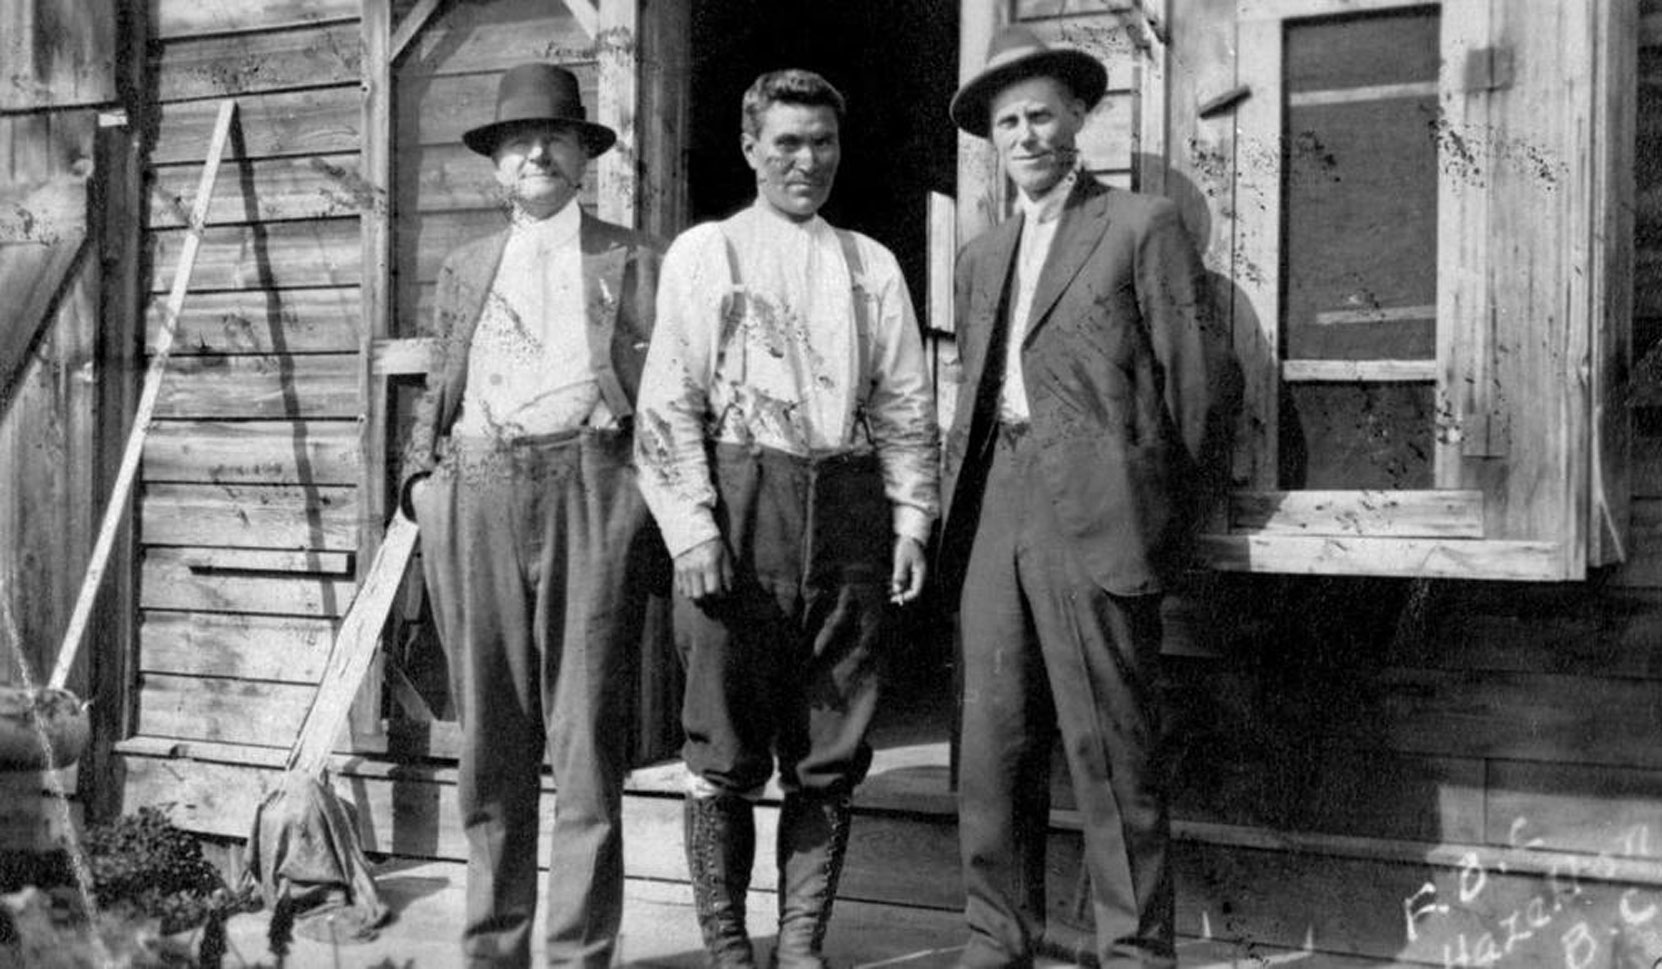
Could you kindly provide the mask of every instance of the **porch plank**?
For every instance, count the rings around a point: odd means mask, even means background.
[[[231,0],[150,0],[150,20],[155,38],[164,39],[202,34],[268,30],[278,28],[356,18],[359,0],[263,0],[255,5]]]
[[[345,22],[278,30],[171,39],[157,45],[158,52],[150,62],[160,100],[238,96],[332,83],[356,83],[360,72],[360,54],[355,23]]]
[[[268,290],[274,288],[359,285],[362,271],[358,218],[277,222],[257,227],[219,226],[205,230],[192,282],[192,293],[205,290]],[[152,291],[163,290],[180,255],[185,232],[171,229],[151,233],[148,239],[154,271],[152,275]]]
[[[358,175],[358,156],[355,152],[334,154],[247,160],[231,159],[210,203],[206,225],[353,216],[374,205],[385,205],[385,200],[368,191]],[[153,170],[149,206],[151,230],[185,226],[201,165],[189,163],[159,166]]]
[[[279,485],[215,485],[156,483],[145,486],[141,517],[142,538],[149,545],[182,545],[353,552],[357,548],[356,489],[344,487],[302,487]]]
[[[315,685],[259,682],[225,678],[212,678],[153,673],[142,676],[138,685],[137,730],[149,735],[288,748],[317,691]],[[242,817],[252,819],[252,807]]]
[[[228,156],[227,161],[283,155],[323,155],[357,150],[361,139],[360,92],[357,83],[340,86],[250,95],[238,98],[239,123],[242,134],[240,150]],[[217,108],[217,100],[162,103],[151,163],[202,162]]]
[[[146,439],[141,475],[146,482],[162,481],[326,485],[356,485],[359,447],[355,423],[347,421],[302,420],[230,422],[204,421],[163,421],[153,426]]]
[[[186,300],[179,316],[172,356],[227,354],[268,354],[357,353],[361,291],[357,286],[327,288],[195,293]],[[161,323],[162,301],[158,298],[150,304],[147,320],[147,345],[152,345]]]
[[[333,640],[335,624],[327,619],[146,610],[140,619],[138,661],[140,672],[234,678],[315,684],[321,675]]]
[[[168,373],[156,410],[157,419],[289,419],[352,418],[358,414],[357,355],[351,354],[187,357],[169,360]]]
[[[154,547],[146,549],[140,572],[140,607],[146,609],[193,610],[216,612],[251,613],[327,617],[343,616],[350,603],[355,586],[352,579],[318,575],[262,574],[192,569],[190,548]]]

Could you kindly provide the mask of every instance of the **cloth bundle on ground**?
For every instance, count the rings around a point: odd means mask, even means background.
[[[299,772],[288,772],[281,787],[269,793],[256,810],[249,841],[247,877],[255,880],[265,902],[274,913],[282,903],[294,913],[294,933],[308,938],[338,942],[369,941],[390,914],[379,897],[368,860],[356,835],[356,812],[336,796],[326,779]]]

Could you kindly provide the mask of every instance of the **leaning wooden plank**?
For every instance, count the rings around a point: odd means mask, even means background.
[[[305,684],[258,682],[226,678],[196,677],[152,673],[142,676],[138,685],[138,730],[143,734],[229,743],[283,746],[292,740],[314,688]]]
[[[146,482],[162,481],[326,485],[356,485],[358,464],[358,441],[355,423],[347,421],[249,421],[245,422],[171,421],[155,424],[145,446],[144,473]]]
[[[354,584],[350,577],[269,573],[225,572],[190,568],[190,550],[166,547],[146,548],[140,574],[140,606],[146,609],[195,610],[217,612],[329,617],[344,616],[353,596]]]
[[[144,437],[153,416],[167,365],[168,352],[174,337],[174,323],[189,286],[206,208],[236,113],[236,102],[227,100],[220,105],[197,198],[198,202],[181,250],[166,309],[166,317],[147,371],[128,437],[77,599],[69,620],[48,685],[57,690],[65,686],[81,646],[121,522],[126,513],[143,450]]]
[[[363,279],[357,217],[277,223],[260,227],[226,226],[209,228],[204,234],[200,263],[193,286],[194,290],[267,290],[275,288],[358,285]],[[180,231],[166,230],[150,234],[152,261],[158,274],[167,272],[176,264],[183,242]]]
[[[243,0],[149,0],[153,36],[162,40],[185,36],[259,31],[352,19],[358,15],[358,0],[265,0],[259,3],[248,3]]]
[[[400,588],[414,548],[418,530],[414,522],[398,514],[388,526],[373,560],[335,639],[327,669],[295,743],[288,766],[291,771],[315,775],[325,768],[335,739],[375,655],[381,633]]]
[[[239,100],[241,117],[240,157],[252,159],[278,155],[330,154],[357,150],[360,136],[359,115],[360,90],[354,85],[246,96]],[[150,161],[155,164],[199,161],[206,157],[200,149],[213,123],[212,101],[188,101],[162,104],[160,108],[157,137]]]
[[[194,294],[180,313],[173,355],[357,353],[358,346],[359,287],[353,286],[279,290],[250,290]],[[153,298],[147,313],[148,344],[152,347],[161,321],[163,302]]]
[[[356,27],[349,22],[288,30],[175,39],[153,46],[152,67],[158,98],[163,101],[236,96],[337,83],[354,83],[358,77],[361,64]]]
[[[167,382],[156,409],[157,417],[171,419],[198,418],[307,419],[336,417],[353,419],[357,414],[356,354],[320,354],[316,355],[277,356],[181,357],[170,362]]]
[[[376,204],[377,197],[366,189],[358,175],[358,154],[335,154],[261,159],[240,163],[220,187],[208,211],[208,224],[267,222],[353,216]],[[152,172],[149,227],[154,230],[185,225],[200,164],[180,163],[155,167]],[[487,169],[485,178],[494,184]]]
[[[295,550],[355,551],[357,489],[335,486],[243,485],[149,483],[145,486],[140,529],[145,544],[216,546]]]
[[[335,623],[328,619],[147,610],[142,615],[138,633],[138,665],[141,672],[223,677],[316,684],[322,673],[334,635]]]
[[[1483,497],[1481,491],[1386,491],[1307,491],[1235,492],[1230,495],[1230,523],[1234,531],[1272,534],[1389,537],[1481,538],[1483,534]]]

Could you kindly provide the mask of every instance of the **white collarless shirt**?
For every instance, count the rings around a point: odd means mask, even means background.
[[[569,430],[584,425],[605,426],[611,423],[592,371],[580,246],[581,211],[575,198],[555,214],[541,220],[517,212],[469,349],[467,383],[453,435],[510,438]]]
[[[1017,197],[1024,219],[1019,241],[1014,272],[1014,297],[1006,324],[1009,328],[999,409],[1000,420],[1009,423],[1022,423],[1030,419],[1030,409],[1021,364],[1021,348],[1029,327],[1035,289],[1049,254],[1065,204],[1078,178],[1078,172],[1071,172],[1040,197],[1032,198],[1018,191]]]

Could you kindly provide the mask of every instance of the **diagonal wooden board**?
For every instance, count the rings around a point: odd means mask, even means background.
[[[0,190],[0,399],[4,399],[26,363],[28,354],[48,321],[52,307],[87,240],[87,184],[81,177],[67,177],[32,186],[21,192]]]
[[[389,524],[373,562],[338,630],[317,694],[306,715],[288,761],[287,769],[318,776],[327,764],[335,740],[375,654],[375,648],[396,597],[412,555],[418,531],[416,524],[398,513]]]

